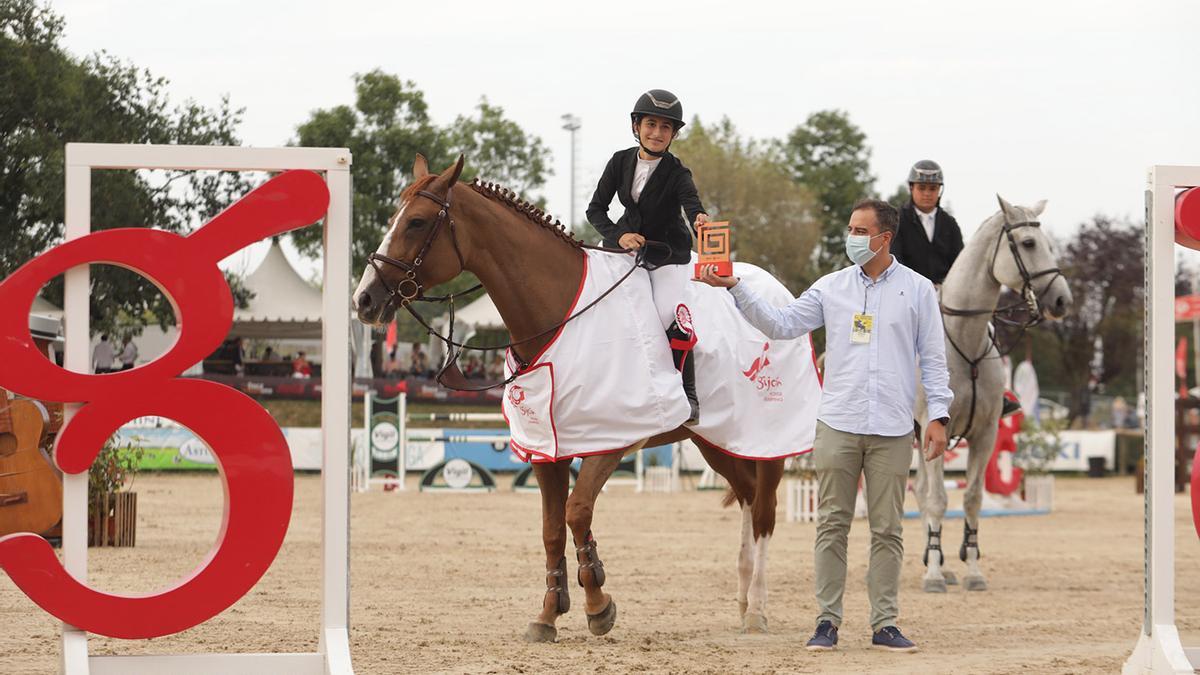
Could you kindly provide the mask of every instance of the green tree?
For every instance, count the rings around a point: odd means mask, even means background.
[[[743,139],[727,117],[708,127],[695,117],[685,128],[686,134],[673,144],[673,150],[693,172],[700,195],[713,220],[729,220],[733,225],[733,247],[737,260],[755,264],[770,272],[796,295],[802,292],[812,280],[808,264],[820,233],[819,218],[820,209],[813,196],[806,188],[793,182],[779,152],[769,144]]]
[[[890,197],[887,198],[887,202],[899,209],[905,206],[911,198],[910,189],[906,183],[900,183],[896,188]]]
[[[836,110],[814,112],[780,144],[780,149],[795,181],[812,191],[821,207],[821,236],[813,267],[813,276],[818,276],[845,266],[844,246],[845,230],[853,204],[862,198],[875,196],[875,178],[869,171],[870,152],[865,134],[851,122],[847,113]]]
[[[377,69],[355,77],[355,103],[316,111],[297,129],[296,146],[348,147],[353,156],[352,272],[359,275],[386,232],[386,224],[396,208],[399,195],[412,178],[411,169],[417,153],[425,155],[432,170],[440,170],[455,161],[460,153],[467,157],[461,181],[469,181],[477,175],[524,193],[541,188],[549,172],[550,153],[540,138],[524,131],[518,124],[504,117],[503,109],[482,99],[471,115],[460,115],[444,129],[432,122],[424,96],[415,83]],[[311,256],[320,255],[323,234],[318,226],[295,231],[292,236],[301,252]],[[397,323],[399,340],[408,341],[424,336],[424,331],[408,314],[399,313]],[[467,274],[427,292],[433,296],[460,291],[478,283],[473,275]],[[441,307],[418,306],[426,316],[443,311]]]
[[[28,0],[4,0],[0,2],[0,72],[4,73],[0,94],[0,242],[0,278],[62,240],[64,231],[64,145],[73,141],[128,143],[237,145],[235,130],[242,115],[224,100],[214,109],[190,101],[172,106],[166,92],[168,81],[104,53],[80,59],[65,51],[60,43],[65,23],[49,8]],[[94,171],[92,179],[92,221],[94,229],[151,225],[178,233],[221,209],[248,186],[237,173]],[[146,323],[170,324],[174,322],[173,308],[151,282],[126,270],[106,265],[91,268],[91,327],[97,332],[138,333]],[[43,291],[48,301],[62,303],[61,276]],[[234,281],[236,298],[244,305],[246,292]]]

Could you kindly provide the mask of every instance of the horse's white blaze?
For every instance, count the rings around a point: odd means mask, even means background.
[[[764,535],[756,540],[753,546],[754,568],[748,595],[748,605],[747,614],[755,614],[765,616],[765,608],[767,597],[767,563],[770,535]]]
[[[358,299],[362,294],[367,292],[379,282],[377,274],[373,265],[368,264],[352,297],[357,310]],[[398,224],[402,217],[408,202],[404,202],[399,209],[389,224],[389,228],[376,252],[386,256],[396,232]]]

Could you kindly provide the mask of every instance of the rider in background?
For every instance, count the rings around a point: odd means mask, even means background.
[[[695,424],[699,418],[693,359],[687,358],[696,341],[689,308],[680,301],[691,276],[690,257],[693,246],[692,229],[708,221],[690,171],[667,149],[684,125],[682,105],[676,96],[666,90],[652,89],[639,97],[631,113],[632,132],[639,145],[615,153],[606,165],[587,210],[587,219],[603,237],[605,246],[636,251],[650,241],[666,244],[666,251],[654,245],[648,248],[645,258],[650,274],[655,305],[671,346],[675,365],[682,375],[683,387],[691,408],[688,424]],[[609,218],[608,209],[615,194],[626,211],[615,223]],[[686,213],[687,223],[681,213]]]
[[[891,251],[898,261],[930,280],[939,288],[964,246],[961,230],[955,218],[939,206],[945,183],[941,166],[931,160],[920,160],[911,167],[908,177],[910,200],[901,208],[898,231]],[[1005,397],[1002,417],[1020,410],[1020,405]]]

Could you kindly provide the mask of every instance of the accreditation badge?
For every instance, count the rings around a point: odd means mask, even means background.
[[[873,327],[873,315],[862,313],[856,313],[853,317],[850,339],[852,344],[869,344]]]

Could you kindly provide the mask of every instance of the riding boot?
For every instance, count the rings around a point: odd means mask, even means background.
[[[696,425],[699,420],[699,405],[695,385],[694,359],[690,356],[696,341],[694,333],[682,329],[677,322],[673,322],[667,332],[671,347],[674,364],[682,377],[682,386],[690,408],[689,417],[683,424],[688,425]]]

